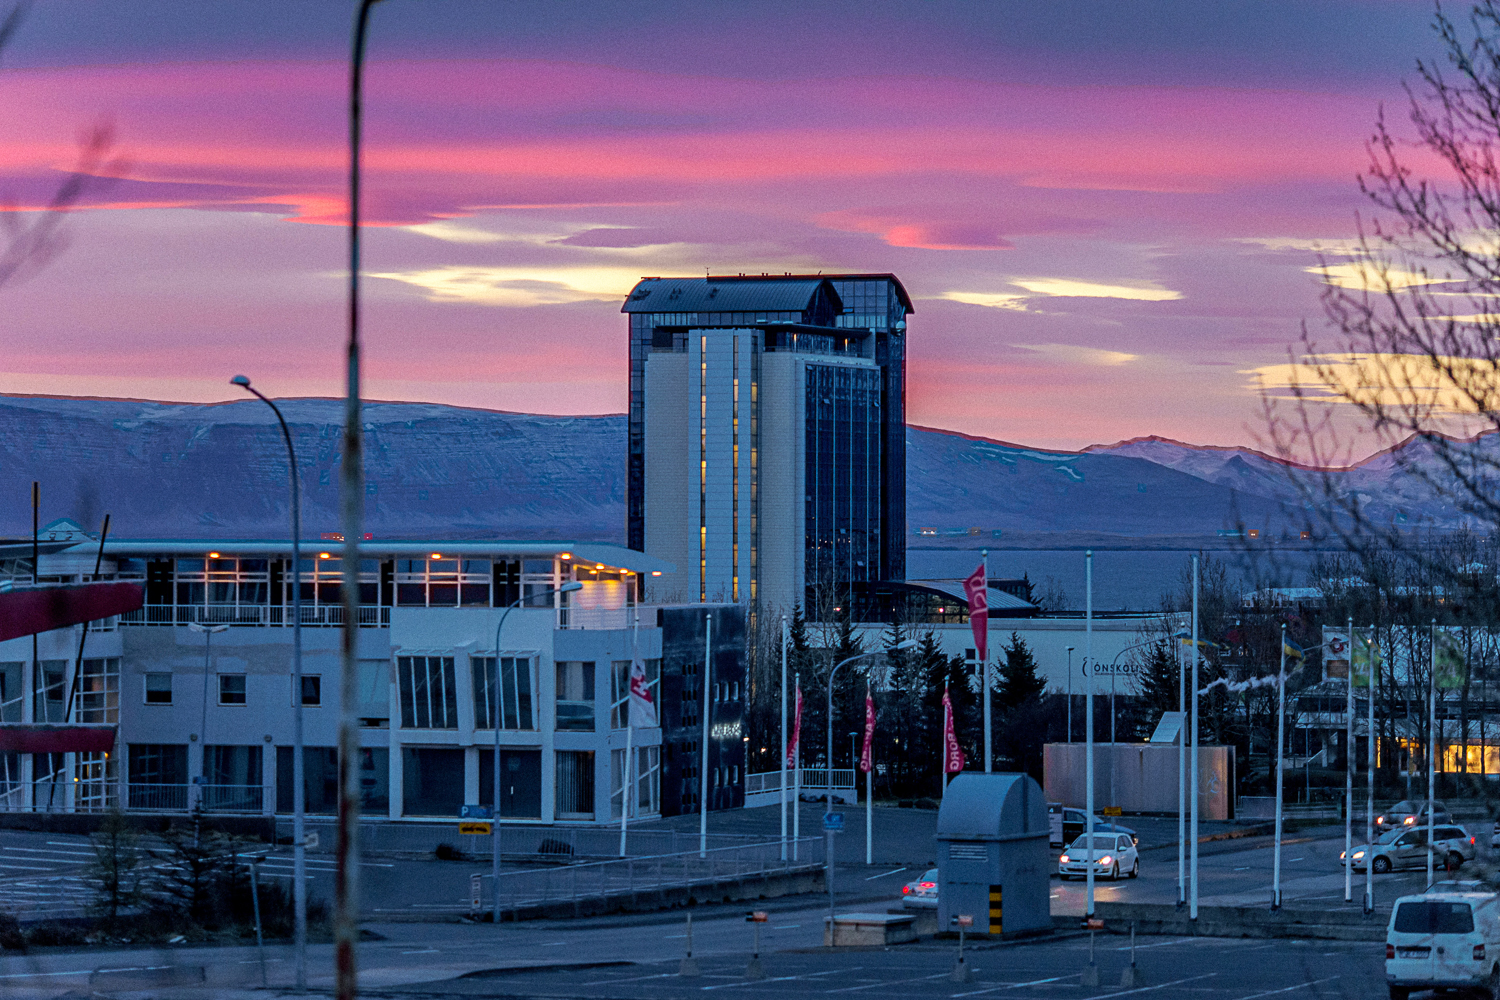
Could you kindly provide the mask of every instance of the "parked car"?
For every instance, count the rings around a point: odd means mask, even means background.
[[[1066,807],[1056,803],[1049,803],[1049,815],[1051,839],[1051,846],[1059,847],[1072,842],[1085,831],[1087,813],[1081,809]],[[1133,829],[1101,819],[1096,816],[1094,822],[1095,832],[1124,833],[1131,835],[1133,843],[1138,844],[1138,837]]]
[[[1500,996],[1500,922],[1497,918],[1497,897],[1490,893],[1449,892],[1400,897],[1394,905],[1387,935],[1385,970],[1391,1000],[1405,1000],[1415,991],[1478,988],[1484,996]]]
[[[1382,874],[1397,868],[1425,867],[1428,861],[1427,829],[1423,827],[1393,829],[1376,838],[1374,845],[1361,845],[1352,850],[1352,863],[1355,870],[1363,870],[1368,861],[1375,873]],[[1433,850],[1435,866],[1451,871],[1456,870],[1465,862],[1474,859],[1476,852],[1476,838],[1468,834],[1461,826],[1450,824],[1433,827]],[[1342,851],[1340,857],[1341,865],[1350,863]]]
[[[1497,821],[1494,825],[1492,833],[1490,846],[1493,848],[1500,848],[1500,821]]]
[[[907,883],[902,890],[903,895],[902,904],[905,909],[937,908],[939,899],[938,884],[938,869],[934,868],[927,871],[918,879]]]
[[[1091,855],[1088,846],[1087,834],[1075,840],[1059,858],[1059,878],[1065,881],[1073,877],[1086,877],[1091,862],[1097,877],[1106,877],[1112,880],[1118,879],[1122,872],[1134,879],[1139,873],[1138,851],[1132,835],[1122,832],[1102,834],[1096,830],[1093,837],[1094,847]]]
[[[1402,827],[1425,826],[1427,821],[1425,800],[1402,800],[1376,816],[1375,829],[1380,832]],[[1444,802],[1434,801],[1433,822],[1447,824],[1453,822]]]

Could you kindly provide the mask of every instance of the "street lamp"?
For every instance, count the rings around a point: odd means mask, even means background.
[[[1153,639],[1141,642],[1122,648],[1111,661],[1111,692],[1110,696],[1111,716],[1111,744],[1116,743],[1116,727],[1115,686],[1116,670],[1120,656],[1126,652],[1154,644],[1157,640]]]
[[[827,736],[826,781],[827,789],[825,817],[832,814],[833,729],[832,698],[834,680],[838,670],[849,663],[878,656],[886,650],[877,649],[852,656],[835,664],[829,673],[827,685]],[[829,941],[832,942],[834,909],[834,858],[832,829],[825,818],[827,869],[826,880],[829,897]],[[910,649],[919,645],[915,639],[907,639],[890,648],[891,651]]]
[[[492,879],[494,883],[494,894],[492,922],[498,927],[501,918],[500,887],[499,883],[501,858],[500,825],[501,812],[500,807],[501,791],[499,701],[501,630],[509,613],[525,602],[558,593],[569,593],[583,589],[581,582],[571,581],[559,587],[520,597],[505,608],[496,626],[493,682],[490,686],[487,708],[494,734],[492,769]]]
[[[293,785],[294,923],[295,983],[298,990],[306,989],[306,930],[305,839],[304,733],[302,651],[301,632],[300,487],[298,468],[292,437],[283,415],[274,402],[252,386],[250,379],[244,375],[236,375],[230,381],[258,398],[269,406],[277,418],[288,454],[289,468],[292,556],[293,628],[293,706],[294,710]]]
[[[210,684],[211,638],[213,634],[227,630],[228,625],[207,625],[194,622],[187,626],[193,631],[205,635],[205,654],[200,728],[199,732],[200,752],[203,765],[199,770],[206,771],[207,766],[206,743],[206,726],[209,688]],[[203,779],[206,775],[200,775],[196,785],[198,791],[195,799],[194,812],[203,807]]]

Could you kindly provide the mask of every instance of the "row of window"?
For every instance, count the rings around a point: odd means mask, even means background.
[[[468,657],[475,729],[492,729],[497,721],[501,730],[534,730],[538,728],[534,699],[536,660],[522,657],[499,657],[489,656]],[[457,658],[450,656],[397,656],[397,675],[402,729],[459,729]],[[596,727],[595,661],[556,661],[555,676],[554,728],[560,731],[593,732]],[[628,718],[628,682],[631,660],[611,663],[610,729],[624,729]],[[660,682],[660,660],[645,660],[648,686],[655,696]]]
[[[33,721],[46,723],[60,723],[66,721],[71,696],[74,721],[90,723],[118,723],[120,662],[118,657],[83,659],[76,689],[69,693],[66,680],[71,662],[63,659],[40,660],[34,663],[32,694]],[[0,662],[0,722],[18,722],[22,721],[24,696],[22,682],[26,664],[20,661]]]

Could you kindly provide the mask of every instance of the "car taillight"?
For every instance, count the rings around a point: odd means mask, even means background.
[[[1472,958],[1476,961],[1481,961],[1485,959],[1486,953],[1484,944],[1476,944],[1473,948]]]
[[[937,884],[934,882],[928,882],[924,881],[924,882],[919,883],[919,887],[924,889],[928,889],[935,888]]]
[[[909,885],[905,885],[907,886],[903,886],[903,894],[910,894],[913,888]]]
[[[1393,945],[1388,943],[1386,946],[1386,950],[1385,954],[1387,959],[1395,959],[1395,949]]]
[[[1475,845],[1476,841],[1474,837],[1470,837],[1469,839],[1469,843],[1471,846]]]

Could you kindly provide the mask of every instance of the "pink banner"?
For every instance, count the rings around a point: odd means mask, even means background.
[[[802,694],[799,683],[796,689],[795,696],[795,709],[791,735],[788,742],[784,764],[786,769],[796,769],[802,712]]]
[[[870,690],[867,686],[867,693],[865,705],[865,715],[864,736],[859,769],[867,773],[872,770],[872,746],[876,720],[875,704]]]
[[[952,706],[946,684],[942,702],[944,713],[943,729],[944,751],[944,772],[950,774],[961,772],[965,764],[965,755],[956,737]]]
[[[978,663],[984,664],[987,659],[988,609],[987,602],[987,585],[985,565],[982,561],[974,572],[963,581],[963,588],[967,599],[971,628],[976,645]]]

